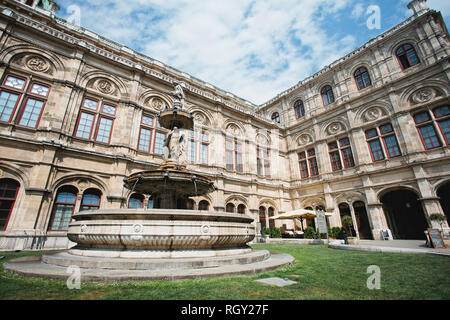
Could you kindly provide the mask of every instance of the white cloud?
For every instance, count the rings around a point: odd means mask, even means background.
[[[365,12],[365,11],[364,7],[362,3],[356,3],[351,13],[351,17],[355,19],[358,19],[362,17]]]
[[[357,43],[354,36],[345,36],[341,39],[325,31],[326,15],[337,13],[351,4],[354,0],[286,0],[282,1],[240,0],[214,1],[184,0],[180,1],[162,0],[133,0],[129,1],[107,0],[101,3],[91,0],[86,3],[80,3],[82,10],[82,25],[106,37],[125,44],[169,65],[235,94],[256,104],[261,104],[303,79],[352,50]],[[68,0],[62,0],[61,3],[74,3]]]

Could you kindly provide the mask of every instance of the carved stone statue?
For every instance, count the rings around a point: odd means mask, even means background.
[[[175,89],[172,93],[172,95],[174,95],[176,101],[180,102],[181,103],[184,101],[185,97],[185,95],[182,87],[180,82],[176,81],[173,82]]]
[[[166,161],[170,159],[175,162],[179,164],[184,164],[185,160],[185,144],[186,140],[185,138],[185,134],[181,132],[179,128],[175,127],[170,132],[167,137],[164,141],[163,150],[163,159]]]

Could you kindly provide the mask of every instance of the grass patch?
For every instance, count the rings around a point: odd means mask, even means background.
[[[325,246],[286,244],[257,244],[254,248],[291,254],[296,260],[294,264],[282,267],[272,271],[254,275],[180,281],[134,282],[82,283],[81,290],[68,290],[65,281],[49,280],[28,278],[15,275],[0,270],[0,299],[34,299],[45,300],[60,299],[64,300],[77,299],[108,299],[195,300],[322,300],[326,299],[341,300],[408,300],[412,299],[433,300],[450,299],[450,278],[447,273],[450,268],[450,258],[437,256],[412,254],[382,253],[360,252],[330,249]],[[366,268],[371,265],[378,265],[381,270],[381,290],[369,290],[366,285],[369,275]],[[281,288],[263,284],[253,280],[276,276],[299,282],[293,285]],[[0,261],[0,267],[7,260],[33,254],[39,254],[39,252],[21,252],[19,253],[0,253],[5,258]]]

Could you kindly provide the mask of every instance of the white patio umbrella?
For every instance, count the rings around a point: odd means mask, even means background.
[[[301,209],[297,209],[297,210],[292,211],[271,217],[272,219],[276,219],[293,220],[298,218],[302,220],[306,218],[315,218],[316,216],[316,211],[312,210]],[[332,213],[326,212],[325,211],[325,216],[332,216]],[[303,228],[303,222],[302,224],[302,230]]]

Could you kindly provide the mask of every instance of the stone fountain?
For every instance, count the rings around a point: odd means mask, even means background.
[[[77,245],[66,251],[33,257],[31,261],[15,260],[4,264],[5,269],[22,275],[58,278],[67,278],[66,267],[75,266],[80,268],[83,281],[178,279],[251,273],[269,270],[294,261],[291,256],[284,254],[271,254],[265,250],[254,250],[246,244],[255,238],[255,228],[251,217],[241,214],[187,210],[186,204],[189,197],[205,195],[215,190],[214,183],[205,176],[192,173],[187,169],[185,160],[186,140],[183,131],[193,129],[194,123],[192,115],[183,108],[184,95],[181,83],[175,82],[174,99],[172,107],[164,110],[159,114],[160,125],[171,131],[164,143],[163,162],[158,169],[134,173],[124,179],[124,186],[132,193],[151,194],[154,205],[154,209],[119,209],[82,211],[74,214],[67,233],[68,238]]]

